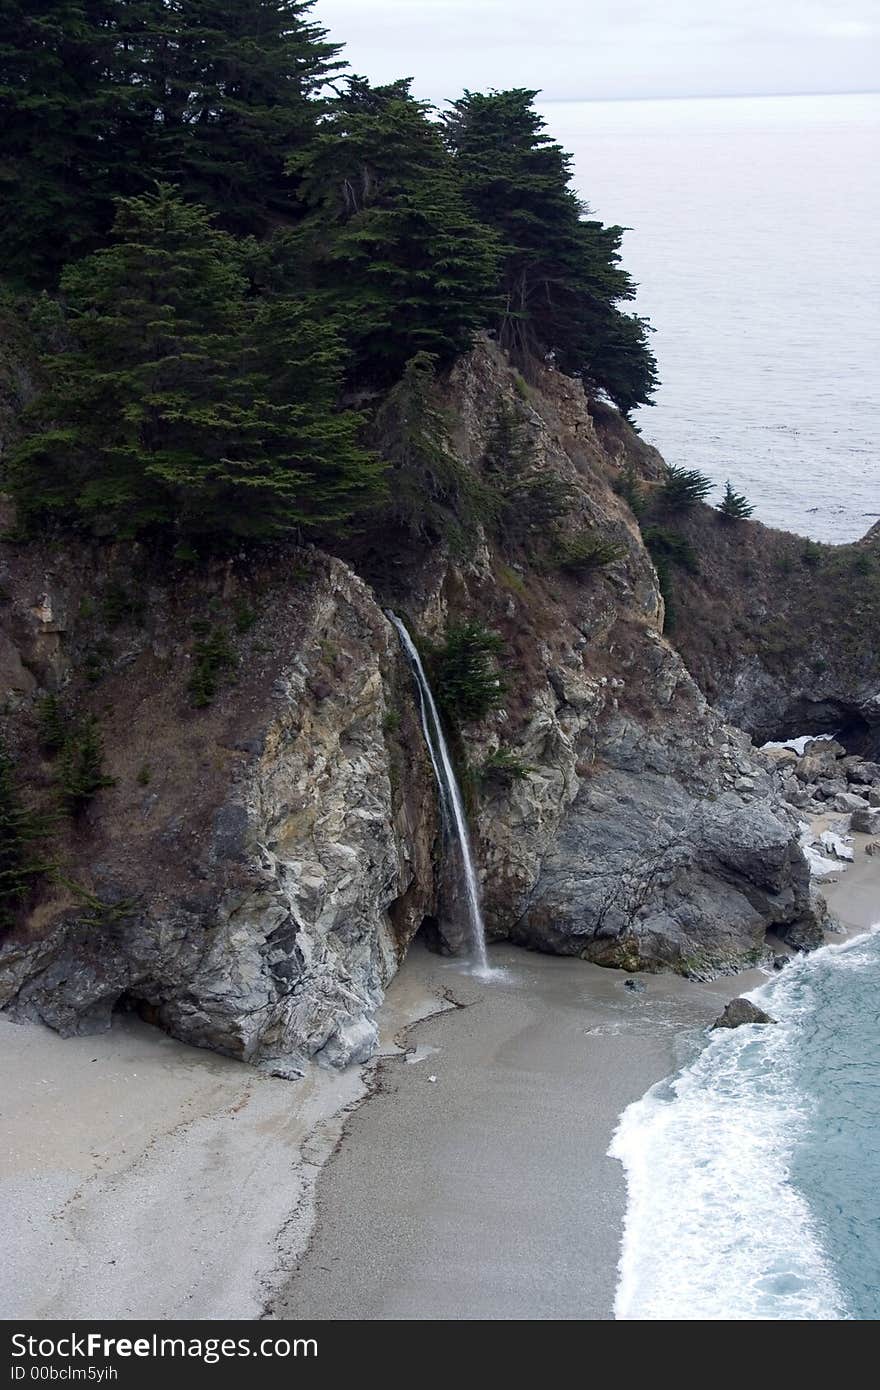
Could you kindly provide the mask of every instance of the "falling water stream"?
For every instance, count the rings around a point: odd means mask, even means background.
[[[457,841],[461,862],[471,949],[477,973],[488,973],[485,932],[480,901],[480,895],[462,797],[452,764],[435,701],[420,657],[404,624],[390,609],[385,612],[397,631],[404,651],[414,674],[419,694],[422,727],[439,790],[442,811],[447,828]]]

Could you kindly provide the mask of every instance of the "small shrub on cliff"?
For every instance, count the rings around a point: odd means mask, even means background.
[[[664,527],[650,525],[643,533],[643,540],[659,572],[661,563],[674,564],[694,575],[699,574],[699,562],[697,554],[690,542],[678,532]]]
[[[744,495],[736,492],[728,479],[725,488],[725,493],[717,508],[721,520],[730,523],[747,519],[753,514],[754,508],[748,501]]]
[[[639,518],[644,514],[647,504],[647,499],[644,487],[633,465],[629,463],[614,485],[614,491],[626,501],[635,517]]]
[[[585,532],[572,537],[564,537],[558,542],[553,558],[555,565],[562,570],[577,574],[584,574],[594,570],[606,567],[622,559],[626,553],[625,547],[610,539],[591,532]]]
[[[825,552],[822,546],[817,542],[810,540],[806,540],[801,551],[801,560],[803,564],[810,568],[817,568],[821,567],[825,559]]]
[[[530,769],[524,762],[508,749],[500,748],[486,758],[479,770],[479,779],[483,786],[493,786],[506,787],[517,781],[522,781],[527,777]]]
[[[50,692],[42,698],[37,706],[38,726],[38,735],[41,747],[52,757],[62,749],[69,732],[69,722],[68,717],[57,695]]]
[[[711,480],[697,470],[686,469],[667,464],[665,477],[659,492],[659,501],[667,512],[678,513],[689,511],[698,503],[704,501],[714,486]]]
[[[13,923],[15,912],[26,899],[35,882],[48,866],[38,851],[38,846],[48,833],[49,825],[47,818],[24,806],[18,786],[13,761],[4,743],[0,740],[0,929],[8,928]]]
[[[443,710],[453,723],[468,723],[483,719],[501,703],[505,687],[498,668],[497,659],[504,647],[500,635],[475,622],[466,622],[448,630],[445,644],[433,655],[434,685]]]
[[[68,812],[73,815],[80,813],[99,790],[114,786],[116,780],[106,775],[103,769],[103,743],[97,721],[94,717],[88,717],[66,737],[59,759],[57,778],[61,800]]]
[[[238,662],[224,626],[213,628],[203,622],[196,625],[199,637],[194,650],[194,664],[188,687],[192,703],[197,708],[204,708],[211,704],[216,694],[221,676],[232,671]]]
[[[574,498],[574,489],[550,469],[540,468],[524,474],[505,479],[499,486],[498,517],[502,529],[511,539],[522,541],[534,533],[542,533],[559,521],[569,512]]]

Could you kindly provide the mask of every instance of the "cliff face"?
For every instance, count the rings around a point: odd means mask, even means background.
[[[723,716],[750,732],[758,742],[808,733],[841,733],[850,750],[872,758],[880,755],[880,522],[859,543],[825,547],[752,521],[725,526],[709,508],[700,507],[680,525],[696,556],[697,572],[675,571],[674,580],[678,621],[671,637],[707,696]]]
[[[434,794],[394,634],[363,583],[339,562],[312,552],[288,560],[288,576],[220,571],[205,584],[150,591],[144,627],[125,621],[102,639],[103,674],[78,697],[99,716],[106,750],[105,770],[115,781],[68,830],[59,852],[65,883],[47,891],[26,925],[0,951],[0,996],[15,1015],[39,1018],[65,1034],[108,1027],[113,1009],[129,1001],[178,1037],[287,1072],[314,1055],[341,1062],[369,1054],[376,1037],[370,1017],[434,896],[431,846],[436,830]],[[28,706],[40,686],[69,694],[80,685],[94,623],[84,614],[102,603],[108,557],[71,556],[46,568],[47,556],[31,552],[12,556],[15,588],[30,600],[9,614],[19,667],[5,675],[7,705],[16,704],[22,747],[36,758],[36,785],[49,783],[54,766],[36,753]],[[208,709],[193,710],[188,688],[195,660],[192,615],[242,606],[248,592],[263,612],[237,641],[238,670]],[[404,711],[400,727],[389,729],[391,708]]]
[[[376,1038],[371,1016],[415,931],[428,920],[453,948],[460,939],[453,887],[445,874],[435,795],[410,678],[383,604],[405,614],[417,635],[437,639],[450,621],[478,617],[505,641],[506,705],[481,724],[465,727],[456,752],[470,770],[471,813],[491,935],[630,968],[714,972],[757,959],[771,926],[799,945],[818,942],[822,907],[811,902],[808,871],[776,773],[755,759],[749,741],[711,710],[681,659],[660,634],[663,600],[633,517],[613,488],[625,464],[656,474],[659,459],[608,409],[589,406],[579,385],[546,370],[527,388],[492,345],[484,342],[456,368],[445,388],[459,459],[474,478],[482,476],[488,431],[502,401],[515,408],[529,437],[532,468],[549,470],[573,491],[569,528],[612,540],[611,559],[582,574],[530,563],[527,550],[482,530],[463,558],[442,542],[415,554],[390,533],[351,551],[350,565],[310,550],[238,558],[197,577],[157,575],[155,562],[138,548],[5,546],[0,689],[9,734],[36,800],[48,800],[57,769],[38,744],[36,707],[45,690],[100,720],[112,785],[56,835],[60,872],[40,889],[27,915],[0,949],[0,1005],[69,1033],[107,1027],[114,1008],[130,1003],[177,1036],[291,1074],[310,1057],[340,1063],[368,1055]],[[517,760],[520,776],[479,775],[498,750]],[[216,692],[205,709],[192,703],[212,651]]]

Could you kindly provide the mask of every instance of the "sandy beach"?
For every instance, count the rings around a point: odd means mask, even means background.
[[[382,1054],[367,1067],[339,1073],[317,1070],[296,1084],[265,1076],[228,1059],[181,1045],[132,1017],[121,1017],[108,1035],[63,1040],[44,1028],[0,1020],[0,1119],[3,1131],[0,1186],[8,1230],[0,1286],[0,1313],[4,1318],[104,1318],[601,1319],[610,1318],[625,1197],[622,1169],[606,1153],[623,1107],[687,1059],[727,1000],[764,979],[759,972],[698,984],[670,976],[640,976],[634,992],[621,972],[501,946],[490,951],[496,977],[482,981],[416,945],[390,988],[381,1014]],[[880,917],[880,861],[864,855],[864,837],[856,837],[856,861],[824,892],[847,931],[863,930]]]

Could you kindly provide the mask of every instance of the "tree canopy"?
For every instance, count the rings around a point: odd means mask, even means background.
[[[402,81],[377,86],[350,74],[307,0],[8,0],[0,17],[0,220],[6,277],[16,294],[43,293],[32,319],[52,327],[45,363],[48,388],[32,414],[30,432],[4,465],[4,482],[17,496],[25,522],[53,518],[128,537],[156,527],[184,536],[275,535],[296,528],[345,528],[372,507],[384,491],[383,464],[364,447],[359,402],[380,442],[389,420],[488,329],[521,360],[545,356],[626,411],[649,399],[656,379],[644,320],[622,309],[636,290],[620,263],[622,229],[593,220],[573,189],[570,157],[546,134],[530,89],[463,94],[442,119]],[[402,498],[415,496],[426,475],[442,513],[478,507],[456,475],[413,449],[414,423],[404,421],[394,438],[410,441],[388,454]]]
[[[51,392],[40,404],[41,425],[13,452],[11,480],[28,514],[83,518],[99,531],[132,536],[159,525],[192,536],[224,533],[264,536],[300,527],[340,523],[381,494],[381,463],[357,444],[358,416],[335,408],[343,353],[331,324],[315,321],[305,303],[291,298],[253,299],[248,292],[245,246],[213,226],[209,213],[162,185],[155,194],[120,201],[113,244],[74,264],[62,276],[69,344],[49,361]]]
[[[571,157],[545,134],[545,123],[534,107],[536,90],[517,89],[484,93],[466,92],[444,117],[446,137],[455,159],[465,196],[477,219],[497,232],[502,244],[502,304],[497,323],[502,345],[533,354],[553,353],[560,368],[604,389],[624,410],[649,399],[656,381],[644,320],[623,313],[617,305],[634,297],[636,287],[620,265],[621,227],[606,227],[588,217],[587,209],[572,187]]]

